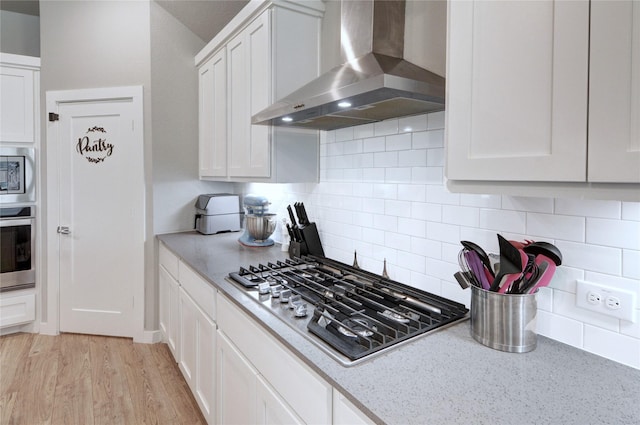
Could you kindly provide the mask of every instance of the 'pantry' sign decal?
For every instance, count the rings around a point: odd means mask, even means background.
[[[108,157],[112,155],[114,149],[114,145],[108,142],[106,136],[107,131],[101,127],[94,126],[88,129],[86,133],[83,137],[79,138],[76,147],[76,151],[82,156],[92,163],[99,163],[104,161]]]

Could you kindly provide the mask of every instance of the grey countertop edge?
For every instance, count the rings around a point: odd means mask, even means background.
[[[236,286],[225,279],[230,271],[262,261],[272,261],[288,257],[278,246],[267,248],[247,248],[237,243],[238,233],[205,236],[194,232],[182,232],[157,236],[172,252],[208,281],[315,372],[343,394],[376,423],[418,424],[434,421],[438,423],[514,424],[537,423],[587,424],[591,423],[640,424],[640,371],[541,336],[534,351],[520,354],[500,352],[481,345],[471,338],[467,321],[422,336],[394,350],[357,365],[344,367],[265,309]]]

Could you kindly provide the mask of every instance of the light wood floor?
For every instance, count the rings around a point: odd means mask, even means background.
[[[34,425],[38,424],[71,425],[110,424],[202,424],[206,423],[166,344],[134,344],[131,339],[72,334],[49,336],[22,333],[0,337],[0,425]]]

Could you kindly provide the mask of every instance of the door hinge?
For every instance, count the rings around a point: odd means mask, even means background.
[[[59,121],[59,114],[55,113],[48,113],[48,118],[49,122],[52,122]]]

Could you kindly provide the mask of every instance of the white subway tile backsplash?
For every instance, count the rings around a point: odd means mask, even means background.
[[[454,243],[458,243],[460,240],[460,230],[459,226],[448,224],[441,223],[427,222],[427,237],[434,240],[445,242]]]
[[[403,167],[389,167],[385,169],[385,181],[389,182],[404,183],[411,183],[411,169]]]
[[[372,137],[370,138],[365,138],[363,141],[363,152],[385,152],[385,137]]]
[[[391,119],[374,123],[374,136],[384,136],[393,134],[397,134],[399,126],[398,123],[398,119]]]
[[[374,167],[380,168],[397,167],[398,165],[398,152],[392,151],[394,152],[378,152],[374,153]]]
[[[431,167],[440,166],[444,166],[444,148],[439,148],[435,149],[427,149],[427,166],[433,166]]]
[[[419,115],[415,116],[405,117],[399,119],[399,131],[404,132],[412,133],[413,132],[423,131],[427,129],[427,115]]]
[[[391,200],[387,200],[385,203],[385,214],[390,216],[401,217],[410,217],[411,213],[410,209],[412,204],[408,201]]]
[[[492,229],[499,232],[525,233],[526,213],[517,211],[496,210],[490,209],[480,209],[480,227],[487,229]]]
[[[548,238],[580,242],[585,241],[585,221],[584,217],[578,217],[548,214],[527,213],[526,218],[526,234],[541,236]]]
[[[376,214],[373,216],[374,228],[384,230],[390,232],[397,232],[397,224],[398,218],[393,216],[385,215],[380,215]]]
[[[622,202],[622,219],[627,220],[640,221],[640,203],[636,202]]]
[[[442,208],[442,221],[445,223],[454,224],[463,226],[478,227],[479,225],[479,208],[450,205],[444,205]]]
[[[374,198],[381,198],[385,200],[394,199],[398,199],[398,185],[389,183],[383,183],[379,184],[374,184],[373,187],[373,194],[372,194]]]
[[[318,225],[326,255],[337,260],[351,263],[356,249],[361,268],[376,273],[381,272],[386,257],[389,276],[400,281],[469,305],[471,291],[463,291],[452,276],[458,270],[457,255],[461,248],[460,240],[472,240],[494,256],[498,251],[497,232],[510,239],[536,239],[554,243],[563,253],[563,264],[557,270],[549,286],[540,290],[538,297],[537,329],[539,334],[640,369],[640,307],[636,324],[580,308],[575,305],[576,280],[580,279],[633,291],[640,297],[640,203],[628,202],[450,193],[444,183],[444,112],[440,112],[320,133],[320,182],[295,185],[255,185],[255,192],[269,194],[272,210],[285,218],[287,204],[302,200]]]
[[[589,217],[614,218],[619,219],[621,215],[621,202],[617,201],[590,200],[578,199],[562,199],[555,199],[555,213],[559,214],[580,216],[584,216],[586,211]]]
[[[586,218],[586,242],[592,244],[631,249],[636,250],[640,250],[640,222],[623,220],[619,220],[592,218]]]
[[[367,124],[353,127],[354,133],[354,138],[357,139],[361,139],[371,137],[375,136],[374,135],[374,126],[372,122],[371,124]]]
[[[410,246],[410,251],[415,254],[422,255],[420,256],[436,259],[442,259],[442,243],[440,242],[429,239],[422,237],[412,236]]]
[[[427,116],[428,119],[427,124],[427,128],[430,129],[444,129],[445,127],[445,113],[443,110],[442,112],[438,112],[429,114]]]
[[[478,207],[488,208],[493,209],[501,209],[502,196],[498,195],[474,194],[460,194],[460,205]]]
[[[640,251],[628,250],[623,250],[622,267],[622,275],[629,278],[640,279]]]
[[[398,217],[398,232],[402,234],[413,236],[422,237],[426,237],[426,222],[422,220],[410,219],[411,218]],[[406,248],[409,249],[409,247]]]
[[[439,185],[427,185],[427,202],[434,203],[449,205],[460,205],[460,195],[456,193],[452,193],[446,190],[445,186]]]
[[[363,181],[376,182],[384,182],[385,178],[385,172],[384,168],[364,168],[362,175]]]
[[[554,204],[553,199],[549,198],[519,197],[511,196],[502,196],[502,209],[523,211],[528,212],[549,213],[549,214],[553,213]]]
[[[411,217],[413,218],[420,219],[426,221],[431,221],[438,222],[442,221],[442,206],[436,204],[416,202],[413,202],[411,206]]]
[[[438,184],[443,184],[444,178],[443,167],[413,167],[411,170],[411,182],[414,183],[429,184],[433,185]]]
[[[594,326],[585,325],[584,334],[584,349],[595,354],[605,357],[626,365],[636,368],[640,368],[640,357],[638,354],[640,351],[640,340]]]
[[[562,241],[556,241],[555,245],[559,248],[563,255],[563,264],[571,267],[580,268],[588,271],[592,271],[620,276],[621,272],[622,254],[620,249]]]
[[[413,149],[411,150],[406,150],[398,152],[398,165],[402,167],[427,167],[427,149]]]
[[[412,141],[412,137],[410,133],[402,133],[400,134],[396,134],[385,137],[385,143],[386,151],[390,151],[405,150],[411,149]]]
[[[545,311],[538,310],[536,318],[536,328],[538,334],[557,340],[561,342],[575,347],[582,348],[583,344],[583,332],[584,324],[576,320]]]
[[[413,201],[424,202],[426,199],[426,190],[423,185],[405,184],[398,184],[397,187],[398,190],[397,195],[398,200]]]

